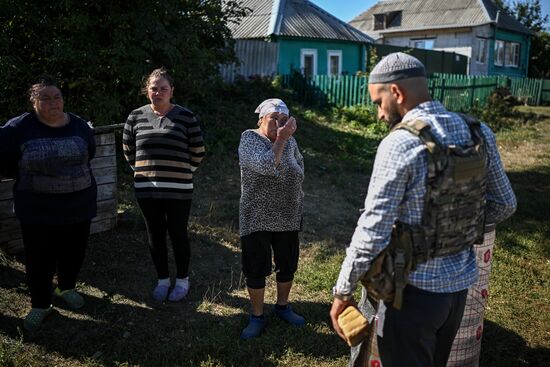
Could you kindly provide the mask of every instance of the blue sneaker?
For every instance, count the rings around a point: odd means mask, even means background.
[[[266,325],[266,318],[255,318],[250,315],[249,318],[249,322],[247,326],[243,330],[240,336],[242,340],[247,340],[252,338],[259,337]]]
[[[187,295],[189,291],[189,283],[185,284],[187,285],[177,285],[177,283],[170,293],[168,297],[168,300],[172,302],[176,302],[180,301],[187,296]]]
[[[32,308],[28,315],[24,318],[24,328],[29,331],[35,331],[39,329],[47,316],[50,315],[53,309],[51,305],[50,307],[46,309],[36,308]]]
[[[291,306],[287,305],[286,309],[282,310],[278,310],[277,308],[274,308],[274,312],[278,317],[287,322],[290,324],[297,326],[301,326],[305,324],[305,320],[303,316],[299,315],[293,311]]]
[[[72,289],[61,291],[57,286],[54,291],[54,295],[64,300],[64,301],[70,309],[76,310],[82,308],[85,303],[84,299],[81,295],[77,293],[75,289]]]
[[[154,289],[152,293],[152,296],[154,300],[159,301],[165,301],[168,295],[169,287],[170,286],[159,284]]]

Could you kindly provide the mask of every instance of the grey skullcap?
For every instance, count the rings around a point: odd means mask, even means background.
[[[369,76],[369,84],[389,83],[394,81],[416,77],[426,77],[425,67],[418,59],[410,55],[400,52],[388,54],[374,67]]]

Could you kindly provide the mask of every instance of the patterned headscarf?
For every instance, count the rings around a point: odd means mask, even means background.
[[[260,119],[264,116],[268,114],[273,112],[277,112],[289,115],[289,110],[285,103],[280,99],[275,98],[271,98],[263,101],[260,105],[256,108],[255,113],[259,113],[259,117]]]

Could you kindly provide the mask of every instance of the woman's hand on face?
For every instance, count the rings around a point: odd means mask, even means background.
[[[297,128],[297,123],[294,117],[290,117],[287,121],[285,125],[278,127],[277,132],[277,138],[281,138],[282,139],[287,140],[293,135]]]

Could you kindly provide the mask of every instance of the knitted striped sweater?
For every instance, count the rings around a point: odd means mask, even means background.
[[[150,105],[146,105],[131,112],[124,127],[123,138],[123,151],[126,159],[134,171],[134,185],[136,198],[159,198],[188,200],[192,198],[193,186],[193,173],[203,159],[205,152],[202,135],[199,125],[193,113],[186,108],[176,105],[163,117],[156,116]]]

